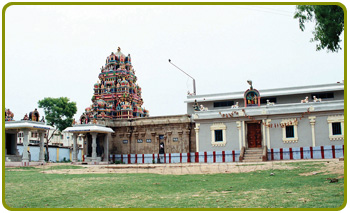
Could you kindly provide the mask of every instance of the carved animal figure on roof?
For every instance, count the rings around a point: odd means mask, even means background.
[[[321,102],[322,101],[321,98],[317,98],[316,96],[313,96],[313,101],[316,102]]]
[[[306,96],[304,100],[301,100],[301,103],[308,103],[309,102],[308,99],[308,95],[307,98]]]

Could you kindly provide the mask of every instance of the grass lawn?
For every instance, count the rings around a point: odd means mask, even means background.
[[[328,178],[335,178],[340,175],[319,173],[315,175],[303,176],[298,174],[322,169],[324,164],[320,162],[292,162],[287,164],[295,166],[295,169],[257,171],[246,173],[205,174],[191,175],[164,175],[144,173],[126,174],[119,173],[115,174],[43,174],[41,168],[5,168],[5,197],[2,202],[10,208],[337,208],[341,207],[344,201],[344,178],[335,183],[329,183]],[[67,169],[82,168],[79,166],[54,166],[49,169]],[[271,171],[276,175],[270,176]]]

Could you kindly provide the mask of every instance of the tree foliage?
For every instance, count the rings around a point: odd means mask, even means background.
[[[68,98],[66,97],[54,98],[48,97],[38,101],[39,108],[43,108],[44,109],[45,117],[47,124],[54,126],[59,130],[62,132],[64,129],[72,125],[74,115],[77,111],[76,103],[74,102],[70,102]]]
[[[328,51],[337,52],[341,49],[339,44],[341,41],[340,36],[344,29],[344,13],[343,9],[339,6],[335,5],[297,5],[296,8],[296,12],[294,16],[295,19],[299,19],[299,27],[303,32],[305,28],[305,23],[311,21],[315,21],[316,25],[313,32],[314,38],[311,39],[311,42],[319,42],[319,44],[316,44],[316,50],[318,51],[326,48]]]

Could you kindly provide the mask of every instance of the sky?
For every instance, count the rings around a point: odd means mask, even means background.
[[[186,114],[186,103],[187,91],[193,91],[192,80],[168,62],[168,59],[195,78],[197,95],[243,91],[249,88],[247,80],[252,80],[254,88],[259,90],[286,87],[334,83],[344,80],[344,42],[341,43],[342,49],[337,53],[316,50],[316,42],[310,43],[315,22],[307,24],[304,33],[299,29],[298,20],[294,19],[295,6],[274,5],[190,6],[139,5],[125,6],[11,6],[7,9],[5,17],[5,107],[13,111],[15,120],[19,120],[37,107],[42,116],[44,111],[38,108],[38,101],[46,97],[67,97],[72,101],[76,102],[78,111],[74,117],[77,121],[85,108],[92,104],[93,86],[107,57],[119,47],[125,55],[130,54],[139,84],[142,89],[143,106],[149,111],[151,116]]]

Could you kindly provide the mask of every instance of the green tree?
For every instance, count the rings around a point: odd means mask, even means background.
[[[326,48],[328,51],[337,52],[341,49],[339,44],[341,41],[340,36],[344,29],[344,13],[343,9],[339,6],[335,5],[297,5],[294,17],[295,19],[299,19],[299,27],[303,32],[305,28],[305,23],[311,21],[315,21],[316,25],[313,32],[314,38],[311,39],[311,42],[321,42],[318,44],[316,44],[316,50],[318,51]]]
[[[77,111],[76,103],[75,102],[71,102],[70,103],[69,98],[65,97],[55,98],[48,97],[38,101],[38,104],[39,108],[43,108],[45,113],[46,121],[47,124],[55,127],[56,128],[52,133],[50,137],[49,136],[49,132],[47,132],[46,137],[47,141],[46,146],[47,159],[49,159],[48,144],[55,132],[58,130],[61,132],[66,128],[72,125],[73,119],[73,117]]]

